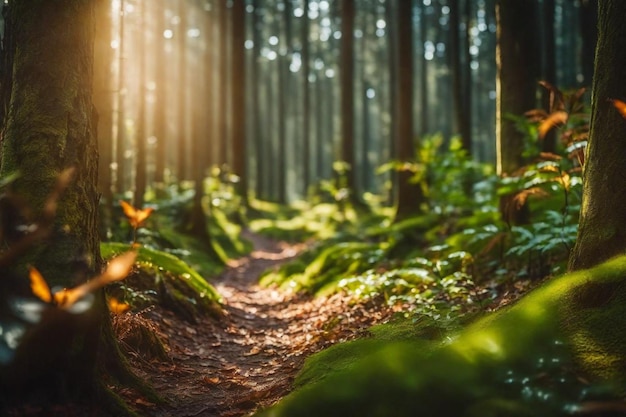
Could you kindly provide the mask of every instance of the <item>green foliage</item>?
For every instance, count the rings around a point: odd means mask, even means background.
[[[156,303],[164,304],[193,322],[198,314],[219,314],[221,298],[215,289],[202,276],[183,261],[172,254],[145,247],[139,247],[137,261],[138,271],[130,276],[123,282],[111,285],[110,292],[120,296],[120,300],[130,304],[137,308],[144,308]],[[107,259],[129,250],[132,246],[122,243],[101,243],[101,250],[103,258]]]
[[[240,257],[250,252],[252,245],[241,237],[242,228],[233,221],[237,214],[235,206],[240,203],[232,191],[232,184],[222,183],[217,175],[205,181],[206,196],[204,202],[209,240],[202,239],[186,230],[193,203],[193,188],[188,184],[173,185],[159,191],[159,198],[155,195],[148,196],[150,202],[143,208],[149,208],[154,210],[150,217],[146,219],[140,228],[134,230],[125,218],[121,206],[115,205],[111,218],[117,219],[115,225],[108,231],[106,240],[122,242],[135,240],[147,247],[171,253],[182,259],[203,275],[208,277],[219,272],[228,259]]]
[[[351,415],[374,416],[407,416],[420,415],[453,416],[564,416],[585,410],[586,405],[596,401],[617,401],[623,388],[626,352],[623,332],[614,330],[623,328],[626,315],[622,314],[626,292],[621,284],[626,266],[626,257],[622,257],[593,269],[562,276],[533,291],[512,307],[480,318],[459,332],[432,332],[414,325],[395,332],[393,328],[373,331],[375,337],[336,346],[308,359],[296,382],[296,390],[279,404],[259,414],[263,416],[340,416]],[[616,298],[610,305],[593,303],[608,287]],[[618,365],[609,376],[604,373],[609,365]],[[589,338],[589,331],[603,335],[599,338]],[[580,377],[581,374],[594,379],[593,384]],[[608,306],[611,320],[603,320]],[[601,314],[589,320],[590,312]],[[599,363],[603,364],[600,370],[593,367]],[[597,360],[603,354],[604,362]]]

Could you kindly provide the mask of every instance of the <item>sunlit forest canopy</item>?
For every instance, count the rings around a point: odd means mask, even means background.
[[[233,128],[244,125],[249,188],[257,197],[281,202],[304,198],[312,185],[333,177],[333,163],[341,159],[342,115],[340,109],[342,20],[340,2],[323,0],[248,0],[245,5],[243,46],[234,40],[233,1],[221,0],[112,0],[107,18],[109,25],[100,16],[96,71],[103,71],[95,90],[99,100],[101,154],[105,166],[110,166],[108,190],[130,193],[137,180],[148,184],[191,179],[195,162],[208,174],[213,167],[232,168],[237,151],[233,146]],[[453,112],[455,98],[454,77],[459,74],[472,140],[472,154],[478,161],[495,162],[496,44],[495,0],[413,0],[414,72],[414,134],[421,136],[441,133],[446,140],[460,133]],[[388,0],[356,0],[353,40],[354,78],[354,150],[358,192],[383,193],[389,175],[375,175],[376,168],[393,158],[393,89],[395,65],[395,2]],[[526,24],[536,35],[536,55],[530,61],[539,66],[538,79],[546,79],[563,90],[590,85],[589,59],[583,36],[587,23],[581,0],[544,0],[537,3],[536,20]],[[232,59],[237,48],[244,48],[245,60],[243,71],[235,73]],[[244,85],[245,108],[234,108],[233,96],[236,85]],[[139,158],[145,158],[147,180],[137,179],[133,172]],[[537,87],[538,104],[542,93]]]

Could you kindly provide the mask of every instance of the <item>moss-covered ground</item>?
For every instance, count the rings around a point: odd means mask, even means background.
[[[425,321],[400,321],[373,328],[369,338],[335,346],[309,358],[295,382],[295,391],[277,405],[257,415],[264,416],[504,416],[612,415],[625,409],[620,399],[626,385],[626,313],[626,286],[623,278],[626,271],[626,257],[621,257],[589,270],[565,275],[551,280],[522,298],[512,306],[477,319],[459,332],[437,331]]]

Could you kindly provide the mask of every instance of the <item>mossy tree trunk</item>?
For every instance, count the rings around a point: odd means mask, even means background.
[[[28,282],[21,264],[30,263],[40,270],[50,286],[71,287],[97,273],[101,267],[98,231],[98,198],[97,187],[98,153],[92,91],[95,24],[95,2],[82,0],[32,0],[10,2],[8,16],[13,62],[12,71],[6,74],[2,84],[12,83],[12,92],[3,130],[1,175],[5,177],[17,172],[21,175],[12,184],[13,192],[21,196],[35,217],[44,212],[45,202],[57,183],[60,173],[69,168],[75,169],[73,177],[59,198],[49,238],[32,246],[15,265],[13,274]],[[27,328],[13,361],[0,367],[0,408],[8,402],[33,401],[50,401],[54,402],[102,400],[103,386],[97,369],[105,362],[100,355],[103,346],[110,352],[116,349],[102,292],[90,308],[79,314],[72,314],[52,306],[44,310],[40,323]],[[2,270],[2,277],[6,279],[7,271]],[[114,365],[121,368],[119,359]],[[106,359],[119,357],[113,354]],[[2,294],[5,301],[9,295]]]
[[[94,107],[92,103],[93,53],[95,28],[94,3],[77,0],[63,0],[56,2],[35,0],[27,2],[11,2],[9,16],[13,29],[15,51],[12,79],[13,88],[3,133],[1,175],[5,177],[17,172],[21,175],[14,183],[14,191],[25,198],[27,205],[36,213],[42,211],[44,203],[54,188],[60,173],[67,168],[75,168],[74,179],[60,198],[52,238],[35,248],[30,255],[31,262],[42,272],[51,285],[70,286],[85,278],[85,273],[95,272],[100,266],[99,242],[97,223],[98,194],[96,189],[98,161]]]
[[[624,179],[624,170],[626,166],[626,121],[612,105],[611,98],[626,101],[626,84],[624,78],[626,67],[626,27],[622,18],[626,15],[626,2],[619,0],[598,1],[598,35],[592,97],[592,111],[590,137],[585,157],[583,196],[578,237],[570,261],[570,269],[578,269],[590,267],[618,254],[623,254],[626,250],[626,211],[623,206],[626,199],[626,179]]]

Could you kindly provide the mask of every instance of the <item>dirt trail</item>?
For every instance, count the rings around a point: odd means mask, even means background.
[[[310,354],[339,341],[348,340],[363,334],[367,327],[388,317],[392,313],[381,305],[352,303],[343,295],[314,299],[303,295],[287,294],[276,289],[264,288],[257,285],[258,278],[263,271],[294,258],[305,246],[273,241],[247,232],[245,237],[253,242],[254,250],[250,255],[231,263],[218,279],[213,282],[224,299],[226,315],[222,320],[203,319],[198,325],[187,324],[168,311],[155,310],[145,313],[145,317],[154,321],[170,346],[171,361],[163,363],[145,360],[138,355],[131,359],[138,373],[149,380],[161,395],[169,401],[168,406],[158,406],[122,393],[137,409],[141,415],[186,417],[197,416],[211,416],[230,417],[247,415],[257,409],[271,404],[288,393],[295,375]]]

